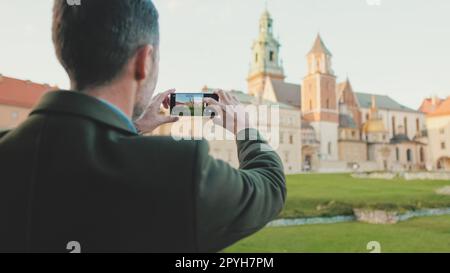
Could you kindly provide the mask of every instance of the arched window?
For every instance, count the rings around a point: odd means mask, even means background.
[[[420,135],[421,132],[420,127],[420,121],[418,117],[416,120],[416,131],[417,135]]]
[[[422,164],[425,160],[424,149],[422,146],[420,149],[420,162],[422,162]]]
[[[406,116],[404,119],[404,125],[405,135],[408,135],[408,121]]]
[[[396,118],[394,117],[392,117],[392,130],[394,137],[396,134]]]
[[[274,52],[272,51],[270,51],[269,58],[270,62],[273,62],[274,60]]]
[[[412,162],[412,153],[411,149],[407,149],[407,160],[408,162]]]

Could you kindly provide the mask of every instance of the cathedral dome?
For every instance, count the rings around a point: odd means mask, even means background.
[[[386,129],[382,120],[380,119],[372,119],[374,120],[369,120],[364,124],[363,129],[364,133],[373,133],[386,132]]]

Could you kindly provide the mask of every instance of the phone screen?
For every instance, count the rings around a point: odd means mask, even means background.
[[[219,101],[219,97],[215,94],[195,93],[177,93],[171,94],[170,101],[170,112],[172,116],[204,116],[207,105],[204,99],[207,98],[211,98],[215,100]],[[211,114],[206,114],[209,116]]]

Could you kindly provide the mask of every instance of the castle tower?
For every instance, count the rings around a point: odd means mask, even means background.
[[[311,50],[307,55],[308,73],[303,81],[301,99],[302,101],[301,106],[303,118],[311,124],[315,128],[321,142],[320,155],[321,160],[338,160],[338,129],[339,119],[338,104],[336,82],[336,77],[332,68],[332,55],[325,45],[320,35],[318,35]]]
[[[252,48],[252,57],[249,74],[247,79],[248,85],[248,90],[250,95],[258,96],[262,93],[265,87],[267,78],[283,80],[285,79],[284,70],[283,70],[279,52],[280,52],[280,43],[274,38],[273,29],[273,20],[267,10],[262,14],[260,21],[259,36],[254,42]]]

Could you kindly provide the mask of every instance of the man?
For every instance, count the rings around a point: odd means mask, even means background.
[[[72,91],[55,91],[45,96],[22,125],[12,131],[0,133],[0,222],[0,252],[67,252],[72,245],[82,252],[216,252],[259,230],[279,213],[285,201],[286,190],[282,163],[275,152],[260,148],[267,143],[262,140],[237,140],[240,168],[236,169],[208,155],[207,141],[176,141],[170,137],[142,137],[164,123],[175,122],[176,118],[159,116],[160,106],[168,107],[168,96],[173,90],[158,95],[152,99],[158,76],[159,50],[158,13],[150,0],[83,0],[80,6],[69,6],[65,0],[56,0],[54,4],[53,39],[57,56],[70,78]],[[218,92],[220,102],[209,100],[212,107],[219,113],[217,117],[228,122],[226,127],[240,137],[257,132],[249,127],[242,117],[242,109],[235,98],[224,92]],[[231,110],[224,105],[238,106]]]

